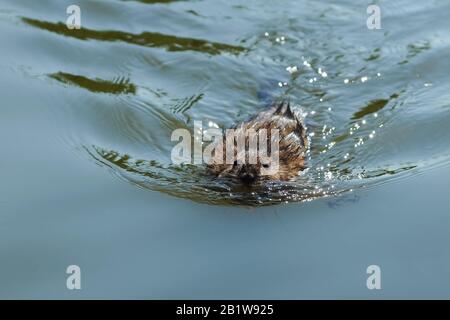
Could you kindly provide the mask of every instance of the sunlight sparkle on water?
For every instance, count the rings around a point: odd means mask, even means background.
[[[285,69],[291,74],[296,73],[298,71],[298,67],[296,66],[289,66]]]

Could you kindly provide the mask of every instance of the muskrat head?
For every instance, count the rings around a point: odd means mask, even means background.
[[[236,126],[232,129],[235,137],[245,137],[240,147],[245,146],[245,151],[240,150],[236,140],[227,145],[225,137],[218,147],[221,152],[216,152],[208,166],[210,170],[219,177],[224,177],[238,180],[246,184],[251,184],[263,180],[281,180],[286,181],[291,180],[297,176],[299,172],[305,168],[305,159],[308,146],[306,131],[301,121],[291,110],[289,103],[282,102],[268,110],[260,113],[252,119]],[[250,138],[255,132],[258,137],[258,152],[255,158],[255,150],[251,148]],[[260,149],[262,140],[266,142],[266,148],[261,158]],[[231,152],[232,160],[227,162],[225,152]],[[261,141],[261,132],[266,134]]]

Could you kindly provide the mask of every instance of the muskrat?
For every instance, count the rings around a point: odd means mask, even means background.
[[[232,128],[238,134],[242,134],[246,135],[251,129],[259,133],[261,129],[266,129],[269,133],[273,129],[277,130],[278,134],[278,146],[277,155],[278,161],[276,170],[273,170],[269,175],[267,173],[271,163],[263,163],[259,157],[256,162],[249,163],[235,160],[231,163],[225,163],[225,152],[215,154],[208,165],[209,170],[218,177],[230,178],[233,180],[238,180],[247,185],[253,184],[258,181],[273,180],[286,181],[293,180],[300,172],[306,168],[306,158],[309,144],[306,132],[306,128],[301,118],[297,114],[292,111],[289,101],[284,100],[274,104],[268,109],[259,113],[248,121],[238,124]],[[248,160],[248,150],[246,149],[245,159]],[[248,140],[246,137],[245,145],[248,149]],[[267,140],[270,144],[271,137],[267,136]],[[223,140],[223,148],[225,148],[225,140]],[[236,141],[234,141],[234,147],[236,150]],[[236,151],[234,150],[234,155],[236,158]]]

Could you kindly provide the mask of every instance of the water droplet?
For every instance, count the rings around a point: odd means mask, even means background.
[[[291,74],[292,74],[298,71],[298,70],[297,66],[289,66],[285,69]]]

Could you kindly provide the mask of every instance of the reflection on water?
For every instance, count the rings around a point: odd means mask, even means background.
[[[117,94],[124,93],[130,93],[134,94],[136,92],[136,88],[134,84],[129,83],[129,79],[120,78],[112,81],[109,81],[101,79],[97,79],[93,80],[86,77],[62,72],[59,72],[54,74],[49,75],[49,77],[66,84],[70,84],[75,85],[88,90],[92,92]]]
[[[448,161],[450,152],[448,123],[449,109],[442,88],[449,85],[447,54],[450,49],[445,13],[450,10],[447,4],[415,4],[415,9],[435,18],[434,28],[415,33],[402,27],[401,21],[409,18],[397,5],[385,11],[397,19],[395,24],[386,19],[383,30],[371,31],[351,19],[359,14],[364,22],[366,11],[353,4],[331,5],[325,3],[286,1],[275,12],[269,3],[243,6],[221,0],[213,4],[203,1],[124,0],[112,3],[111,8],[138,19],[132,26],[123,22],[123,17],[112,17],[108,27],[102,28],[87,14],[81,30],[69,30],[61,18],[18,12],[12,14],[27,32],[43,39],[52,48],[40,48],[54,61],[71,61],[67,64],[48,63],[39,68],[29,61],[30,74],[45,75],[49,90],[61,90],[75,94],[67,102],[68,140],[86,155],[124,180],[138,186],[201,202],[232,205],[262,205],[309,200],[343,193],[361,187],[367,187],[423,171]],[[311,145],[308,169],[292,182],[258,185],[248,188],[215,179],[207,174],[202,166],[173,166],[170,161],[170,152],[175,143],[170,141],[171,132],[178,128],[192,129],[195,119],[226,128],[259,112],[279,96],[288,96],[305,113]],[[162,14],[170,18],[171,25],[158,18]],[[140,19],[141,10],[145,11],[147,19]],[[441,67],[433,67],[433,61],[438,61]]]
[[[164,48],[169,51],[184,51],[189,50],[202,52],[212,54],[219,54],[222,52],[239,53],[246,49],[239,46],[234,46],[220,43],[210,42],[201,39],[185,38],[151,32],[144,32],[140,34],[134,34],[118,31],[102,31],[92,30],[85,28],[79,29],[68,29],[65,23],[52,23],[23,17],[22,21],[32,26],[60,34],[65,36],[72,37],[82,40],[117,41],[122,41],[130,44],[148,47],[157,47]]]

